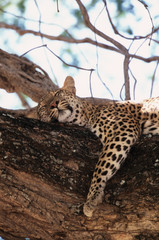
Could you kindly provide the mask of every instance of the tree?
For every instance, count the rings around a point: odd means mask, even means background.
[[[158,137],[149,137],[142,138],[138,144],[134,146],[125,164],[118,174],[110,181],[106,190],[105,201],[95,213],[92,219],[86,218],[82,213],[82,204],[85,200],[95,163],[97,160],[100,149],[100,142],[89,132],[82,128],[71,126],[57,124],[53,125],[40,122],[36,118],[36,113],[36,109],[32,109],[12,111],[1,109],[0,120],[0,171],[1,175],[0,188],[0,235],[5,239],[23,239],[27,237],[31,239],[127,239],[155,239],[159,236],[158,215],[158,175],[157,171],[159,150]],[[25,58],[9,54],[1,50],[0,53],[0,87],[10,92],[17,92],[24,102],[22,93],[28,96],[38,103],[41,97],[49,91],[57,89],[57,86],[52,82],[47,73],[41,67]],[[80,1],[77,1],[81,11],[86,19],[86,24],[90,24],[88,19],[86,10]],[[158,60],[155,56],[147,59],[147,61]],[[29,119],[25,116],[35,118],[35,119]]]
[[[59,79],[60,76],[56,70],[58,62],[56,59],[56,68],[53,67],[55,60],[53,55],[59,58],[65,66],[69,66],[69,70],[74,73],[73,66],[79,69],[84,69],[91,74],[89,75],[85,73],[84,78],[87,80],[94,73],[93,78],[97,79],[96,74],[98,77],[98,89],[100,84],[104,85],[107,91],[104,91],[104,96],[108,95],[112,98],[115,94],[115,90],[111,87],[111,94],[108,90],[112,84],[113,80],[113,73],[117,71],[116,79],[116,84],[120,84],[118,88],[118,95],[124,99],[135,98],[135,88],[138,89],[142,76],[145,81],[141,86],[142,90],[146,83],[146,78],[151,78],[152,82],[149,96],[153,96],[153,86],[155,83],[155,76],[158,65],[158,27],[157,23],[158,15],[153,11],[158,8],[154,4],[150,4],[143,1],[137,1],[135,6],[130,2],[116,0],[109,2],[103,0],[98,3],[92,0],[84,6],[80,0],[74,1],[68,6],[66,1],[53,1],[50,9],[51,13],[47,10],[47,15],[51,14],[53,23],[49,25],[45,20],[46,16],[43,6],[35,0],[31,6],[28,6],[24,0],[19,0],[17,3],[21,17],[14,14],[10,14],[6,12],[7,6],[2,4],[1,9],[1,16],[4,21],[0,24],[1,29],[13,30],[21,38],[27,36],[27,41],[23,43],[27,46],[31,45],[29,39],[33,40],[35,36],[35,45],[29,48],[22,47],[21,54],[23,54],[38,47],[43,46],[46,50],[48,60],[50,56],[49,64],[52,65],[52,71],[56,73],[54,80]],[[58,10],[61,17],[66,15],[62,14],[64,6],[69,13],[65,12],[71,19],[70,24],[66,24],[67,28],[65,26],[65,17],[61,23],[56,11],[57,21],[52,12],[56,7],[56,3],[59,4]],[[30,16],[30,8],[32,8],[35,16],[39,19],[29,19],[27,13],[25,18],[23,13],[28,10]],[[120,65],[120,72],[123,68],[123,82],[119,83],[118,65]],[[116,8],[115,14],[109,11],[114,3]],[[111,69],[110,82],[106,77],[110,67]],[[151,67],[151,73],[146,73],[147,67]],[[58,49],[55,44],[56,41],[61,42]],[[111,63],[113,67],[109,66],[110,58],[113,58]],[[38,48],[38,56],[42,54]],[[93,79],[89,85],[94,85]],[[117,63],[115,60],[122,56]],[[35,25],[38,30],[34,30]],[[106,22],[104,26],[102,21]],[[89,54],[83,54],[87,51]],[[138,14],[138,9],[140,10]],[[55,45],[55,47],[50,47]],[[115,66],[116,71],[114,71]]]

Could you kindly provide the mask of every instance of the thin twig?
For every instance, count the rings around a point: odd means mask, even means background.
[[[20,57],[24,57],[24,55],[28,54],[30,52],[39,48],[46,47],[48,45],[45,44],[43,45],[41,45],[30,49],[21,55]]]
[[[113,23],[109,12],[106,0],[103,0],[103,2],[105,6],[106,12],[110,23],[113,29],[114,33],[125,39],[130,40],[134,40],[140,38],[139,36],[134,36],[133,38],[129,37],[127,37],[119,33],[119,32]]]
[[[47,49],[56,57],[64,64],[70,67],[73,67],[77,69],[88,71],[93,71],[96,69],[90,69],[76,66],[76,65],[69,64],[67,63],[61,58],[56,54],[47,46],[46,45],[46,49]]]
[[[93,98],[92,85],[92,75],[93,71],[90,71],[89,79],[89,83],[90,93],[93,100]]]
[[[149,39],[150,38],[149,46],[151,43],[152,37],[154,30],[154,26],[153,22],[150,11],[149,12],[148,6],[144,1],[140,0],[138,0],[145,8],[147,11],[151,22],[152,28],[150,35]]]
[[[42,17],[40,9],[38,4],[36,0],[34,0],[36,6],[39,13],[39,32],[42,44],[45,45],[44,39],[43,35],[41,31]],[[46,52],[46,48],[44,48],[44,53],[49,67],[51,71],[53,77],[54,77],[56,84],[58,84],[57,79],[53,71],[53,69],[48,57],[47,53]]]
[[[43,44],[45,45],[38,46],[29,50],[20,56],[21,57],[22,57],[28,53],[34,50],[39,48],[44,47],[56,57],[64,64],[70,67],[72,67],[82,70],[88,71],[92,71],[96,70],[92,68],[93,69],[89,68],[91,69],[76,66],[76,65],[69,64],[67,63],[61,58],[50,49],[47,45],[48,44]]]
[[[120,98],[123,102],[122,92],[124,88],[125,84],[124,82],[123,84],[120,91]]]
[[[97,59],[96,63],[96,67],[97,75],[99,79],[103,85],[106,90],[108,91],[114,101],[114,97],[111,91],[104,81],[102,79],[99,72],[99,63],[98,65],[99,59],[98,49],[98,45],[97,43],[96,48],[96,59]],[[104,9],[104,7],[100,12],[96,18],[95,23],[94,21],[94,26],[96,26],[96,23],[99,17]],[[97,40],[97,36],[95,32],[94,34],[96,43],[97,42],[98,43]]]
[[[129,66],[130,75],[131,74],[134,80],[133,91],[133,98],[135,101],[135,94],[136,90],[137,80],[130,68]]]
[[[22,58],[23,57],[30,52],[34,50],[40,48],[48,46],[45,44],[43,45],[41,45],[33,48],[24,53],[20,56]],[[49,76],[47,72],[39,66],[34,64],[36,67],[36,68],[41,70],[41,72],[43,72],[46,77],[49,78]]]
[[[136,50],[134,54],[135,57],[136,55],[139,50],[144,44],[147,40],[147,38],[145,39],[144,40],[139,46]],[[129,51],[132,46],[134,42],[133,40],[128,49],[129,49]],[[133,60],[133,57],[131,57],[130,62]]]
[[[60,12],[59,8],[59,4],[58,0],[57,1],[57,12]]]
[[[143,1],[139,0],[137,1],[139,1],[143,4],[144,4],[145,7],[148,12],[152,25],[152,29],[151,33],[145,36],[141,36],[127,37],[123,35],[120,33],[119,32],[113,23],[109,12],[106,0],[103,0],[103,2],[105,6],[106,12],[108,16],[109,21],[114,31],[114,33],[125,39],[130,40],[140,40],[146,38],[151,38],[149,37],[153,35],[152,34],[156,32],[156,28],[155,30],[153,22],[149,9],[148,10],[148,5],[146,5]]]

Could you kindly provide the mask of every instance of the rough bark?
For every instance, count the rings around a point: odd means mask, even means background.
[[[155,240],[159,238],[159,203],[158,178],[159,174],[158,170],[159,166],[159,137],[152,137],[148,136],[141,139],[132,149],[126,161],[119,172],[108,182],[105,195],[105,202],[98,207],[91,219],[84,216],[82,212],[82,205],[85,200],[93,171],[101,146],[99,140],[91,133],[85,129],[79,127],[64,125],[43,123],[37,120],[29,119],[21,117],[17,118],[2,111],[0,117],[0,235],[6,240],[18,240],[27,237],[31,239],[57,240],[74,240],[78,239],[95,240]]]
[[[57,89],[57,87],[51,80],[46,72],[39,66],[30,61],[26,58],[22,57],[12,54],[10,54],[2,50],[0,50],[0,88],[5,89],[7,92],[12,93],[10,92],[15,92],[19,94],[23,93],[24,94],[31,98],[33,101],[38,102],[42,96],[49,92],[48,91]]]

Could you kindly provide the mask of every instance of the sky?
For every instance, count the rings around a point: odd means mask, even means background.
[[[71,46],[74,54],[80,60],[80,67],[97,69],[93,73],[91,79],[91,84],[93,96],[96,97],[120,99],[120,91],[124,81],[123,74],[123,58],[120,54],[114,53],[111,51],[104,51],[100,48],[92,47],[87,44],[79,45],[75,44]],[[61,62],[52,54],[43,48],[39,48],[24,56],[28,57],[47,71],[52,79],[57,78],[58,84],[61,87],[67,75],[71,75],[75,78],[77,91],[77,95],[83,97],[91,96],[90,88],[89,73],[88,71],[78,71],[73,68],[64,68]],[[56,1],[48,0],[46,1],[38,0],[38,9],[34,0],[29,0],[27,6],[28,11],[26,11],[25,17],[37,20],[39,19],[39,11],[44,22],[53,23],[55,25],[49,25],[47,24],[41,25],[42,32],[52,35],[56,35],[60,34],[63,28],[68,28],[75,23],[75,19],[70,13],[67,8],[59,2],[59,14],[57,11]],[[68,47],[68,45],[61,42],[46,40],[45,38],[43,43],[41,39],[30,34],[22,36],[20,40],[12,30],[0,30],[3,36],[0,40],[0,46],[3,50],[20,55],[35,47],[45,44],[54,52],[58,55],[60,55],[60,50]],[[139,100],[150,97],[151,78],[155,68],[155,63],[148,64],[138,61],[132,60],[130,66],[133,73],[137,81],[136,94],[135,99]],[[144,7],[136,0],[132,0],[136,7],[135,12],[138,20],[131,14],[126,15],[121,22],[122,27],[126,27],[128,22],[131,27],[132,26],[136,35],[144,35],[151,31],[152,25],[148,14]],[[95,26],[108,35],[117,39],[115,40],[122,41],[123,46],[130,47],[130,41],[124,40],[114,34],[109,23],[101,1],[96,7],[94,11],[89,12],[92,23],[95,23]],[[19,98],[14,94],[6,94],[4,90],[0,90],[0,106],[8,108],[22,108],[19,104]],[[143,40],[131,45],[130,52],[135,53],[139,46],[138,54],[149,56],[151,45],[149,46],[149,41],[145,42],[141,47]],[[98,37],[93,35],[88,31],[79,29],[75,33],[78,39],[87,36],[93,38]],[[158,0],[152,0],[151,14],[152,18],[156,13],[159,6]],[[39,30],[39,24],[28,20],[25,28]],[[153,96],[158,96],[159,82],[156,77],[154,85]],[[108,6],[113,17],[115,14],[115,6],[110,2]],[[74,0],[69,0],[69,6],[73,9],[77,6]],[[70,62],[70,55],[64,52],[63,57],[66,62]],[[131,77],[131,94],[133,100],[133,91],[134,79]],[[17,14],[16,10],[13,6],[7,11]],[[7,43],[5,46],[3,40],[7,38]],[[101,78],[107,87],[106,89],[101,81]],[[159,51],[159,49],[154,49],[155,52]],[[159,70],[157,70],[156,75],[157,76]],[[98,40],[103,41],[99,37]],[[101,75],[99,79],[98,73]],[[124,92],[122,96],[124,99]],[[34,105],[31,101],[30,104]]]

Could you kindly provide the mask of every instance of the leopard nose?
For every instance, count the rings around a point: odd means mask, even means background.
[[[50,109],[52,109],[56,108],[57,104],[56,106],[56,103],[52,103],[50,107]]]
[[[57,108],[59,101],[57,101],[53,102],[50,106],[50,109]]]

